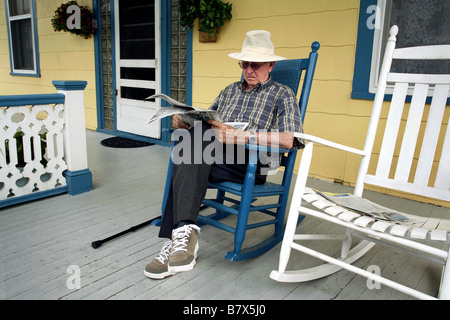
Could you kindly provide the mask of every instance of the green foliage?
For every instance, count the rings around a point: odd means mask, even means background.
[[[182,26],[186,26],[190,29],[192,29],[195,21],[198,16],[198,9],[200,1],[201,0],[180,0],[179,3],[180,23]]]
[[[226,20],[231,20],[232,16],[231,12],[232,8],[232,4],[226,3],[220,0],[179,0],[179,7],[182,26],[186,26],[192,29],[194,25],[195,19],[199,18],[199,31],[209,33],[212,37],[215,31],[218,33],[221,26],[223,26]]]
[[[18,160],[17,167],[24,167],[26,164],[24,160],[23,142],[24,132],[18,130],[13,137],[16,140],[17,158]],[[41,163],[45,168],[48,161],[44,157],[45,152],[47,144],[46,139],[46,132],[39,134],[41,145]],[[6,162],[8,163],[10,162],[9,151],[9,145],[10,141],[6,139],[5,144],[6,158]],[[34,148],[32,143],[31,145],[31,152],[34,157]]]

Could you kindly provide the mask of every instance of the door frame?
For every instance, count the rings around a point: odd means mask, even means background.
[[[103,98],[102,61],[101,32],[100,25],[101,21],[100,14],[100,0],[93,0],[93,10],[97,25],[94,35],[95,59],[96,95],[97,109],[97,131],[137,140],[144,141],[160,145],[171,146],[171,134],[166,130],[171,128],[170,118],[161,119],[161,139],[157,139],[133,134],[117,130],[116,118],[114,121],[114,130],[104,129]],[[161,19],[160,23],[161,33],[160,37],[161,41],[161,92],[170,94],[170,51],[171,19],[171,1],[167,1],[161,0]],[[114,5],[114,0],[110,0],[111,12],[111,34],[112,60],[115,61],[115,35],[114,14],[115,10]],[[192,61],[192,36],[190,36],[189,43],[189,61]],[[113,62],[113,87],[116,87],[116,66]],[[191,76],[192,69],[190,65],[188,68],[188,79],[192,79]],[[116,115],[116,97],[113,95],[114,112]],[[188,89],[189,101],[191,98],[191,88]]]

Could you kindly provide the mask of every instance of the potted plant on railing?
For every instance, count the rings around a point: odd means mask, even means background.
[[[199,18],[199,42],[215,42],[217,39],[217,35],[221,26],[223,26],[226,20],[231,20],[232,16],[231,12],[232,8],[232,4],[226,3],[220,0],[180,0],[179,2],[180,20],[181,18],[180,24],[187,27],[192,30],[196,19]]]

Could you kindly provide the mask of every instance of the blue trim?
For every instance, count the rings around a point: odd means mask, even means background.
[[[37,26],[36,5],[36,1],[32,0],[33,16],[34,42],[35,46],[36,72],[35,76],[40,78],[40,60],[39,49],[39,45],[38,41],[39,41]]]
[[[95,70],[95,77],[96,95],[97,117],[97,128],[104,128],[104,115],[103,92],[102,61],[101,32],[101,19],[100,0],[93,0],[93,14],[96,21],[97,26],[94,32],[94,48]]]
[[[369,92],[369,87],[371,64],[374,33],[374,29],[368,29],[366,23],[369,16],[366,12],[366,8],[372,5],[377,5],[377,0],[361,0],[360,5],[357,41],[355,57],[355,63],[351,98],[356,99],[374,99],[375,95]]]
[[[161,27],[161,71],[161,92],[168,94],[170,97],[171,87],[171,67],[170,69],[171,61],[171,1],[161,1],[160,23]],[[171,135],[166,133],[167,130],[163,130],[171,127],[171,123],[170,118],[165,118],[161,120],[161,141],[166,144],[170,146]]]
[[[65,101],[65,94],[38,94],[36,95],[12,95],[0,96],[0,106],[5,107],[15,106],[32,105],[56,104],[63,104]]]
[[[9,75],[14,76],[18,76],[31,77],[35,77],[39,78],[40,77],[40,73],[39,72],[37,73],[24,73],[10,72]]]
[[[170,40],[171,28],[171,1],[161,1],[161,10],[160,15],[161,19],[160,23],[161,29],[161,68],[161,92],[165,93],[170,95],[171,83],[170,79],[171,74],[170,70],[171,54],[171,50],[170,46],[171,42]]]
[[[9,48],[10,68],[10,76],[40,77],[40,58],[39,54],[38,33],[37,26],[36,5],[36,0],[31,0],[31,9],[33,34],[34,46],[35,70],[31,73],[24,73],[14,72],[13,64],[12,43],[10,35],[10,30],[9,25],[10,27],[9,11],[8,0],[5,0],[5,7],[6,21],[8,41]]]
[[[60,194],[65,193],[68,191],[68,186],[62,186],[64,187],[60,187],[49,190],[37,192],[21,196],[10,198],[5,199],[0,201],[0,208],[6,207],[31,201],[36,200],[47,197]]]
[[[186,82],[187,80],[186,87],[186,104],[191,105],[192,105],[192,90],[193,86],[192,82],[193,72],[193,31],[189,29],[188,28],[187,35],[187,67]]]
[[[75,195],[83,193],[92,190],[92,172],[88,169],[83,169],[85,170],[71,171],[67,170],[63,172],[63,176],[66,178],[66,182],[68,187],[68,193],[71,195]]]
[[[9,9],[8,0],[4,0],[5,5],[6,23],[7,32],[9,51],[8,49],[9,54],[10,66],[10,71],[11,71],[10,75],[13,75],[13,69],[12,54],[12,50],[10,34],[10,30],[9,25],[10,25],[9,20]]]
[[[52,81],[52,83],[55,87],[56,89],[61,90],[69,91],[78,90],[84,90],[87,85],[87,81],[61,81],[56,80]]]

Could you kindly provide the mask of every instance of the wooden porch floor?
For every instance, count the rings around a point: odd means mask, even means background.
[[[233,235],[205,225],[201,230],[199,256],[196,268],[192,271],[178,274],[164,280],[150,280],[143,275],[144,266],[159,252],[165,240],[157,238],[158,227],[148,226],[107,243],[96,249],[91,248],[91,242],[104,238],[161,214],[160,210],[169,153],[169,149],[156,145],[148,147],[131,149],[115,149],[102,146],[99,141],[110,136],[97,132],[87,131],[89,167],[93,175],[94,190],[77,196],[61,195],[0,210],[0,299],[177,299],[231,299],[235,300],[260,299],[274,300],[329,299],[408,299],[410,298],[386,287],[369,290],[365,279],[344,271],[339,272],[326,278],[306,283],[278,283],[269,278],[270,271],[277,268],[280,244],[265,255],[247,261],[231,262],[223,258],[233,245]],[[373,265],[379,266],[383,275],[406,279],[406,284],[425,289],[429,293],[436,294],[440,276],[440,266],[381,247],[359,261],[358,265],[366,268]],[[397,209],[408,207],[418,214],[443,216],[448,213],[448,209],[369,192],[368,196],[375,200],[382,198],[384,202]],[[81,289],[69,289],[67,283],[75,273],[67,273],[70,266],[79,267]],[[311,231],[322,231],[329,226],[320,222],[307,219],[298,227]],[[289,263],[293,266],[309,266],[317,262],[299,253]],[[313,180],[308,184],[318,188],[325,186],[332,191],[347,191],[346,187]],[[248,244],[258,236],[258,231],[252,231],[247,238]],[[401,265],[401,269],[393,269],[394,265]],[[332,249],[337,247],[326,243]]]

